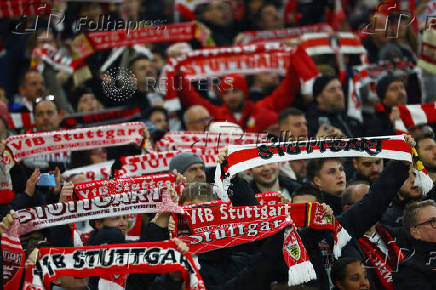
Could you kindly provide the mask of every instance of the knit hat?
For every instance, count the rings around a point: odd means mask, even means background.
[[[93,90],[92,89],[87,87],[82,87],[84,88],[79,88],[74,92],[73,97],[71,100],[71,104],[74,110],[77,110],[77,107],[79,102],[81,98],[84,94],[94,94]]]
[[[187,168],[193,164],[197,163],[201,163],[204,164],[203,160],[197,155],[191,152],[182,152],[171,159],[169,166],[169,172],[172,172],[175,168],[179,173],[183,174]]]
[[[7,107],[4,103],[0,102],[0,119],[4,121],[6,128],[9,128],[9,123],[10,115]]]
[[[235,73],[231,73],[222,78],[219,87],[220,92],[221,96],[226,90],[233,88],[243,91],[245,96],[248,96],[249,94],[248,86],[245,77],[239,74]]]
[[[313,85],[313,96],[316,97],[320,94],[321,94],[326,85],[331,81],[335,79],[337,79],[337,77],[333,76],[319,76],[321,77],[317,77]]]
[[[385,96],[386,92],[388,88],[391,83],[396,81],[400,81],[401,80],[396,77],[392,76],[385,76],[377,82],[376,87],[376,93],[380,100],[383,100]]]

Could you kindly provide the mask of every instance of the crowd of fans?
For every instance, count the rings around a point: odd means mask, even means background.
[[[399,76],[393,73],[377,79],[374,90],[376,97],[362,97],[362,121],[347,115],[349,83],[343,76],[335,54],[312,57],[320,73],[314,81],[311,95],[301,93],[297,72],[288,68],[284,77],[274,72],[264,72],[247,76],[229,72],[216,83],[201,84],[181,77],[176,96],[180,103],[180,110],[167,110],[165,91],[155,85],[161,76],[165,77],[165,65],[170,57],[178,57],[203,46],[200,40],[194,39],[188,43],[155,43],[126,47],[110,65],[118,74],[123,69],[129,70],[134,90],[119,99],[112,98],[103,85],[115,75],[101,69],[116,49],[97,51],[84,61],[81,70],[69,73],[42,59],[35,67],[32,53],[35,48],[53,48],[64,58],[70,57],[74,37],[86,31],[86,25],[77,31],[77,23],[81,17],[96,22],[103,16],[126,20],[143,20],[160,27],[186,21],[176,10],[174,1],[165,0],[79,1],[48,1],[54,7],[62,7],[63,21],[56,23],[47,15],[0,19],[0,152],[4,152],[7,138],[19,134],[50,132],[70,127],[65,120],[72,116],[78,118],[104,111],[138,109],[128,120],[145,122],[152,148],[168,131],[206,132],[264,132],[286,140],[295,139],[387,136],[397,134],[396,122],[400,120],[399,105],[430,103],[436,99],[432,74],[427,71]],[[282,254],[283,232],[249,246],[230,248],[199,255],[200,272],[207,289],[393,289],[421,289],[436,289],[436,187],[426,194],[416,182],[412,164],[373,157],[356,157],[347,159],[329,158],[272,163],[250,169],[233,177],[229,195],[234,206],[258,205],[253,194],[278,191],[288,203],[324,202],[352,238],[337,260],[332,253],[332,240],[313,230],[299,229],[300,235],[318,278],[301,286],[287,286],[287,270]],[[211,0],[198,2],[192,12],[198,25],[208,33],[216,47],[238,45],[243,31],[260,31],[327,23],[337,31],[350,31],[359,35],[370,64],[404,59],[416,65],[420,56],[419,48],[422,31],[426,28],[421,20],[431,0],[416,1],[417,26],[411,20],[415,15],[392,14],[386,5],[407,5],[402,1],[341,0],[286,1],[272,0]],[[81,173],[63,177],[65,171],[141,153],[136,145],[51,154],[25,159],[9,171],[15,196],[9,203],[0,204],[0,232],[6,231],[13,222],[14,215],[8,212],[69,200],[73,194],[73,184],[87,180]],[[216,200],[211,186],[216,170],[207,167],[199,155],[185,151],[171,159],[168,170],[186,185],[178,201],[182,205]],[[128,225],[125,215],[86,222],[77,226],[79,230],[92,232],[86,245],[125,244]],[[406,142],[415,147],[430,178],[436,182],[436,144],[432,123],[423,123],[407,129],[411,136]],[[64,226],[29,233],[19,239],[31,265],[36,261],[38,247],[70,247],[74,243]],[[185,289],[181,276],[176,273],[162,274],[130,274],[125,289]],[[168,241],[171,220],[167,214],[142,214],[140,242]],[[52,289],[99,289],[99,277],[77,278],[64,276],[52,282]],[[383,279],[385,273],[368,258],[366,244],[371,244],[390,268],[388,279]],[[41,173],[52,173],[57,184],[52,187],[37,186]],[[32,120],[28,126],[13,125],[14,115]],[[84,127],[114,123],[118,120],[106,119],[102,122],[78,124]],[[348,77],[355,64],[351,56],[345,55]],[[286,43],[293,48],[298,46],[298,38]],[[31,34],[22,32],[36,24]],[[231,130],[222,124],[223,120],[231,125]]]

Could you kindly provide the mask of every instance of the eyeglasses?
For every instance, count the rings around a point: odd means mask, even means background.
[[[433,229],[436,229],[436,217],[432,217],[434,218],[431,218],[428,220],[422,223],[414,225],[416,226],[414,227],[422,226],[420,225],[430,224]]]
[[[33,105],[34,106],[35,106],[39,103],[43,101],[54,101],[55,99],[56,98],[52,95],[46,95],[48,96],[39,97],[35,99],[34,98]]]

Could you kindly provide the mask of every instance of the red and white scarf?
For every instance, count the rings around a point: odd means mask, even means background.
[[[363,138],[341,139],[334,140],[328,139],[322,140],[300,141],[275,144],[251,145],[228,145],[228,154],[225,165],[218,164],[215,173],[215,185],[214,189],[219,197],[227,202],[228,198],[226,192],[229,185],[231,177],[235,174],[251,168],[275,162],[280,162],[304,159],[324,158],[355,157],[374,157],[398,160],[402,160],[411,162],[411,148],[404,140],[403,136],[396,135],[390,136]]]
[[[197,148],[220,148],[224,146],[231,145],[257,144],[267,141],[267,134],[263,133],[244,133],[240,134],[234,133],[222,133],[200,132],[178,131],[170,131],[165,134],[163,138],[156,142],[156,146],[155,147],[156,151],[164,151],[179,150]]]
[[[72,74],[74,70],[72,66],[72,58],[63,54],[63,53],[56,48],[51,46],[46,45],[42,48],[35,48],[32,50],[31,67],[32,69],[36,69],[42,72],[44,68],[44,63],[48,64],[58,71],[63,71]]]
[[[152,191],[155,189],[167,188],[168,185],[175,187],[175,175],[168,173],[162,173],[160,174],[155,174],[144,176],[125,178],[111,179],[87,182],[83,183],[78,183],[74,185],[74,192],[76,197],[80,200],[85,199],[89,199],[101,196],[111,195],[131,192],[148,191]]]
[[[165,100],[168,102],[177,98],[176,86],[177,82],[176,73],[180,71],[184,77],[190,80],[201,79],[224,76],[229,73],[254,74],[268,71],[282,74],[286,74],[289,65],[292,65],[299,77],[303,94],[310,93],[315,78],[318,74],[318,70],[313,61],[302,48],[291,49],[283,44],[277,43],[260,43],[237,46],[195,50],[183,55],[176,59],[170,59],[166,77],[160,84],[166,84],[166,92]],[[170,106],[169,111],[175,111]],[[169,104],[176,106],[175,102]]]
[[[85,199],[77,201],[71,201],[46,205],[39,207],[23,209],[16,212],[17,217],[14,225],[10,231],[12,232],[17,231],[18,237],[31,231],[42,229],[49,227],[68,224],[91,219],[98,219],[113,216],[144,213],[173,212],[177,213],[182,210],[177,204],[172,201],[169,190],[163,189],[157,192],[133,192],[104,196],[100,196],[93,199]]]
[[[395,240],[382,225],[378,224],[376,227],[376,233],[385,245],[388,251],[387,254],[383,252],[376,243],[371,242],[366,235],[358,240],[359,246],[367,258],[368,263],[374,270],[381,285],[386,289],[393,290],[394,288],[392,276],[392,271],[396,271],[399,263],[405,258],[405,256],[395,241]]]
[[[335,241],[334,254],[337,259],[340,255],[342,247],[346,245],[351,238],[334,217],[326,217],[320,204],[316,203],[298,204],[283,204],[233,207],[228,204],[224,203],[214,207],[186,207],[183,214],[174,216],[176,223],[176,232],[185,233],[190,235],[180,237],[189,247],[191,253],[200,253],[214,250],[224,247],[233,246],[265,238],[272,235],[287,226],[304,227],[306,226],[318,230],[329,230],[333,233]],[[307,255],[297,255],[296,242],[301,254],[305,252],[304,247],[295,230],[291,235],[288,231],[284,247],[285,260],[290,268],[290,285],[296,285],[317,278]],[[300,272],[303,268],[305,271]]]
[[[30,15],[35,15],[50,14],[51,8],[48,1],[42,0],[37,1],[25,0],[2,0],[0,3],[0,19],[11,18],[17,18]]]
[[[3,154],[3,161],[8,167],[12,167],[13,162],[19,162],[25,158],[45,155],[48,153],[62,152],[76,150],[86,150],[93,149],[97,147],[104,147],[124,145],[134,143],[140,145],[143,141],[143,132],[145,124],[141,122],[126,123],[106,126],[57,131],[42,133],[28,134],[9,137],[6,141],[7,150]]]
[[[435,73],[436,71],[436,30],[430,25],[429,29],[425,29],[423,32],[422,37],[421,50],[419,55],[418,66],[424,70],[431,73]],[[428,21],[431,25],[432,20]]]
[[[10,235],[4,232],[1,236],[1,246],[3,261],[2,259],[3,271],[3,290],[14,290],[19,289],[22,273],[24,268],[25,258],[25,254],[21,246],[19,238],[13,235],[14,234]]]
[[[204,283],[201,277],[197,266],[191,254],[183,254],[177,251],[175,245],[174,241],[164,241],[160,242],[138,243],[131,243],[110,245],[79,247],[49,248],[40,248],[40,257],[36,265],[33,270],[33,274],[39,278],[28,281],[29,285],[42,281],[44,286],[49,289],[50,282],[62,276],[86,277],[91,276],[98,276],[105,280],[107,284],[124,289],[126,276],[130,273],[166,273],[170,272],[181,271],[186,284],[186,289],[205,289]]]
[[[10,112],[9,127],[11,129],[16,129],[27,128],[25,129],[33,128],[35,124],[34,119],[32,114],[28,112],[12,112],[11,114]]]
[[[401,120],[397,120],[395,124],[395,129],[400,132],[408,132],[407,129],[418,125],[427,124],[436,122],[436,103],[427,103],[429,104],[413,105],[401,105],[397,106],[399,110]]]
[[[188,22],[161,26],[163,27],[157,26],[145,27],[133,30],[129,30],[128,34],[126,30],[92,32],[86,35],[82,34],[78,36],[73,41],[73,66],[76,67],[85,59],[96,51],[127,46],[132,46],[136,44],[144,44],[166,42],[181,42],[193,40],[194,36],[196,24],[192,22]]]
[[[206,168],[211,168],[216,166],[218,159],[218,149],[207,148],[205,149],[197,149],[173,151],[159,152],[152,152],[147,154],[141,155],[126,156],[119,158],[122,164],[122,168],[114,172],[114,176],[118,178],[123,177],[137,176],[154,173],[168,171],[171,158],[183,152],[192,152],[198,155],[204,162]]]
[[[329,25],[325,24],[314,24],[316,25],[301,26],[275,30],[251,31],[246,31],[241,33],[242,35],[240,42],[242,44],[262,43],[269,42],[282,42],[289,39],[296,38],[300,37],[306,33],[327,32],[333,32],[333,29]]]
[[[83,167],[71,169],[66,171],[62,174],[64,177],[69,178],[74,175],[81,174],[84,176],[86,181],[92,181],[97,180],[106,179],[110,178],[111,174],[111,168],[114,161],[110,161],[98,163]]]
[[[8,170],[3,163],[0,162],[0,204],[8,204],[12,201],[15,196],[15,194],[13,190],[12,181]]]
[[[135,118],[140,117],[141,113],[141,108],[131,108],[119,107],[117,108],[113,108],[106,110],[101,111],[89,112],[77,113],[69,115],[63,118],[60,124],[60,127],[65,128],[88,127],[91,126],[95,126],[118,123],[128,122]]]

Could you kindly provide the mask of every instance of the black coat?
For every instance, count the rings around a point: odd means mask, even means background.
[[[355,119],[347,116],[345,112],[331,113],[326,112],[319,109],[317,105],[313,105],[306,111],[306,116],[308,123],[308,131],[309,137],[315,137],[318,130],[320,126],[319,121],[319,117],[326,117],[329,119],[331,126],[338,128],[348,137],[359,137],[363,136],[364,132],[362,125]]]
[[[360,201],[336,218],[352,237],[359,238],[373,225],[379,220],[393,198],[397,192],[409,175],[409,165],[406,165],[401,162],[396,161],[390,163],[381,174],[371,187],[369,193]],[[288,269],[284,261],[283,254],[283,233],[281,232],[266,240],[258,252],[252,258],[254,262],[240,271],[233,279],[222,285],[219,285],[209,289],[267,289],[272,281],[286,281],[288,276]],[[329,278],[327,273],[325,264],[326,260],[319,246],[320,242],[324,240],[331,245],[333,245],[333,238],[325,231],[317,231],[310,229],[302,229],[299,233],[313,265],[318,279],[312,282],[311,286],[319,287],[319,289],[329,289]],[[244,193],[248,195],[251,193]]]
[[[403,214],[405,206],[407,203],[407,201],[400,201],[398,197],[399,196],[396,196],[391,203],[383,216],[380,220],[380,223],[384,225],[388,225],[394,227],[402,227]]]
[[[384,136],[395,135],[395,131],[392,123],[389,117],[390,112],[391,108],[384,106],[377,107],[377,111],[369,121],[365,125],[366,130],[365,135],[368,136]]]
[[[400,263],[398,271],[393,273],[394,285],[394,289],[399,290],[408,290],[412,289],[427,290],[432,290],[436,289],[436,243],[418,241],[414,241],[414,250],[411,255]]]

